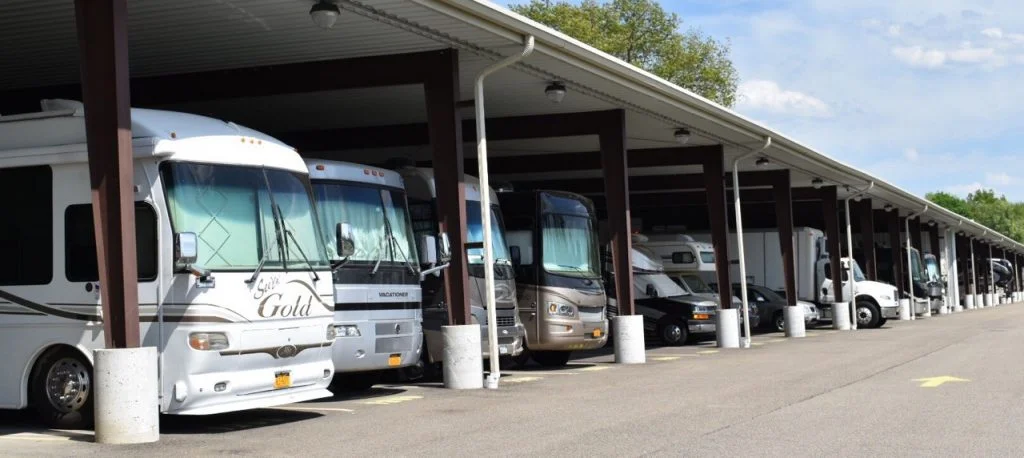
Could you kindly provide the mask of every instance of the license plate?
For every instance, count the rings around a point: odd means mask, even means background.
[[[274,389],[282,389],[287,388],[291,386],[291,381],[290,372],[284,371],[286,372],[278,372],[275,374]]]
[[[509,353],[508,347],[506,346],[500,346],[499,349],[499,354],[504,355]]]
[[[593,337],[597,338],[601,337],[602,333],[603,332],[599,329],[594,329],[592,333]]]
[[[388,363],[389,366],[399,366],[401,363],[401,355],[399,354],[393,354],[389,356]]]

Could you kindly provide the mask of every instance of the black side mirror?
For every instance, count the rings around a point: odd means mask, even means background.
[[[648,284],[645,290],[645,294],[650,297],[654,298],[658,297],[658,292],[656,287],[652,284]]]
[[[510,256],[513,266],[518,267],[521,265],[521,256],[520,247],[514,245],[509,247]]]

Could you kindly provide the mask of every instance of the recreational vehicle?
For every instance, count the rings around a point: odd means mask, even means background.
[[[323,234],[326,238],[332,265],[334,288],[334,314],[338,343],[333,347],[336,387],[352,390],[366,389],[378,381],[383,371],[410,366],[418,363],[423,342],[420,279],[420,268],[409,215],[403,180],[397,172],[351,163],[317,160],[306,160]],[[337,251],[335,247],[344,247],[344,252]]]
[[[507,217],[510,251],[515,268],[521,317],[526,327],[526,347],[528,351],[519,361],[524,364],[527,356],[543,366],[561,366],[568,363],[571,351],[599,348],[606,344],[608,336],[608,323],[605,312],[606,302],[598,250],[596,214],[591,200],[576,194],[554,191],[502,192],[503,208]]]
[[[923,314],[930,305],[931,301],[929,297],[929,278],[919,250],[911,246],[910,250],[911,266],[910,270],[911,276],[911,283],[910,287],[912,292],[913,314]],[[898,282],[904,285],[904,300],[912,296],[906,296],[908,278],[905,272],[897,278],[893,264],[891,250],[885,249],[876,251],[876,264],[879,278],[891,279],[894,283]],[[906,264],[907,248],[903,243],[898,253],[901,258],[897,261],[902,264]]]
[[[512,260],[505,237],[505,232],[497,194],[489,189],[492,205],[488,212],[491,221],[494,258],[495,297],[499,356],[514,357],[523,351],[525,329],[519,319],[515,294],[516,284]],[[419,249],[428,256],[434,237],[438,235],[438,219],[436,215],[436,196],[433,170],[428,168],[401,167],[399,171],[405,181],[413,229]],[[444,300],[445,294],[443,282],[439,275],[425,275],[421,283],[423,290],[423,328],[426,350],[422,357],[424,367],[433,373],[442,361],[443,344],[441,326],[448,324],[448,314]],[[469,296],[473,324],[481,325],[481,343],[484,358],[489,358],[487,318],[485,295],[483,248],[469,248],[466,253],[469,266]],[[482,217],[480,198],[481,191],[477,178],[465,175],[465,193],[467,226],[466,243],[481,244],[483,240]],[[432,260],[421,257],[420,262],[436,269]]]
[[[334,371],[330,351],[335,338],[330,268],[304,162],[293,149],[264,134],[228,122],[182,113],[132,108],[131,119],[137,261],[141,344],[158,349],[159,408],[162,413],[196,415],[272,406],[331,396],[327,388]],[[42,113],[0,117],[0,194],[0,238],[11,251],[0,266],[0,336],[6,369],[0,373],[0,408],[34,408],[51,427],[87,427],[93,416],[93,351],[105,345],[85,129],[82,104],[68,101],[44,101]]]

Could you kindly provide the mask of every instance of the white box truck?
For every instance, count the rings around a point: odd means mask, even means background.
[[[794,250],[797,299],[814,303],[821,309],[821,319],[827,321],[832,319],[832,305],[835,301],[825,235],[821,230],[810,228],[794,228]],[[778,231],[774,229],[745,229],[744,234],[745,264],[748,282],[765,286],[773,290],[782,291],[785,287],[781,250]],[[896,289],[892,285],[866,280],[858,264],[853,260],[856,313],[858,327],[873,328],[881,326],[890,318],[897,318],[899,310]],[[730,277],[739,280],[739,258],[732,258],[730,262]],[[711,233],[690,233],[690,237],[699,242],[711,242]],[[728,252],[734,256],[737,250],[735,233],[730,233],[728,240]],[[850,258],[842,258],[844,282],[848,275]],[[850,297],[850,286],[846,285],[844,299]],[[673,261],[682,261],[677,257],[666,262],[666,270]],[[707,281],[715,281],[709,276]]]

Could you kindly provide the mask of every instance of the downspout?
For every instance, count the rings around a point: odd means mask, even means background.
[[[858,321],[856,313],[856,306],[855,293],[854,260],[852,242],[852,229],[850,208],[849,204],[850,200],[864,195],[874,187],[874,181],[871,181],[866,188],[852,195],[847,197],[844,201],[846,220],[847,251],[849,258],[849,274],[850,294],[849,298],[850,310],[849,316],[851,321],[851,329],[856,330]],[[840,276],[840,287],[842,287],[842,282]]]
[[[481,218],[483,234],[485,291],[490,371],[485,381],[485,387],[489,389],[497,389],[500,376],[500,366],[499,362],[494,274],[494,258],[492,242],[490,214],[491,209],[489,180],[487,159],[486,118],[484,100],[484,81],[486,77],[527,57],[534,51],[535,37],[531,35],[524,38],[524,45],[521,53],[506,58],[484,69],[476,78],[474,99],[477,142],[478,166],[481,200]]]
[[[979,308],[977,303],[978,299],[977,294],[978,296],[977,286],[976,284],[977,276],[974,245],[974,237],[969,237],[970,248],[971,264],[971,291],[972,299],[975,303],[975,308]]]
[[[740,161],[765,151],[771,146],[772,139],[769,135],[761,148],[740,156],[734,160],[732,168],[732,175],[736,224],[737,244],[739,260],[741,295],[741,311],[743,319],[744,336],[741,342],[742,348],[749,348],[751,344],[751,334],[749,320],[749,310],[746,277],[744,245],[740,190],[738,174],[738,165]],[[719,289],[720,294],[728,294],[730,285],[721,285]]]
[[[988,245],[989,249],[989,254],[988,263],[990,272],[990,276],[988,280],[988,284],[990,292],[992,296],[991,304],[995,305],[996,301],[996,292],[994,280],[994,268],[992,260],[993,254],[993,248],[992,250],[993,241],[989,241]]]
[[[925,205],[924,209],[920,212],[909,215],[905,218],[906,234],[907,270],[910,320],[916,320],[915,305],[915,300],[913,288],[912,271],[912,260],[911,255],[912,251],[910,228],[909,223],[911,219],[918,217],[928,212],[929,206]],[[927,306],[930,312],[930,303]]]
[[[962,310],[962,306],[960,298],[959,279],[960,271],[959,273],[957,243],[957,234],[962,223],[962,219],[958,221],[957,229],[951,229],[952,234],[953,234],[951,246],[951,280],[950,284],[953,290],[951,294],[954,310],[958,311]]]

